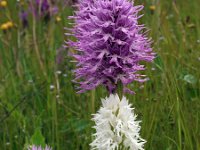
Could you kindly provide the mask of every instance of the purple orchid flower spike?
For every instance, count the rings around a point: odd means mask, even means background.
[[[134,6],[134,3],[127,0],[79,0],[79,3],[76,5],[78,9],[75,13],[75,15],[70,17],[70,18],[75,20],[75,24],[74,28],[70,30],[71,34],[76,37],[77,41],[66,41],[67,45],[76,49],[78,53],[73,55],[77,62],[77,68],[75,72],[76,77],[74,81],[79,83],[79,93],[94,89],[95,88],[100,85],[104,85],[108,89],[110,93],[116,92],[117,86],[119,83],[123,85],[125,91],[133,92],[127,88],[127,85],[134,81],[145,82],[144,75],[139,74],[138,71],[145,70],[145,66],[140,64],[143,61],[149,62],[153,61],[155,55],[152,51],[151,44],[151,40],[146,35],[144,31],[145,27],[138,24],[138,20],[141,16],[137,15],[143,8],[143,6]]]

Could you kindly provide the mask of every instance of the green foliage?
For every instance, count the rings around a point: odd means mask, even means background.
[[[42,134],[40,129],[36,129],[34,132],[34,133],[31,138],[31,144],[30,145],[42,146],[44,149],[45,145],[45,139]]]
[[[194,84],[198,81],[197,80],[193,75],[189,74],[188,74],[184,76],[184,81],[188,82],[186,83]]]

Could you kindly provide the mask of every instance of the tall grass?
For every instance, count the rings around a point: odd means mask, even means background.
[[[64,27],[70,26],[67,16],[72,14],[72,8],[68,7],[58,14],[62,18],[61,22],[56,22],[55,16],[51,18],[50,22],[37,21],[34,17],[29,17],[29,27],[23,30],[18,16],[18,7],[16,7],[16,0],[9,0],[7,9],[0,9],[0,24],[8,20],[12,20],[16,26],[7,32],[0,31],[0,149],[5,150],[16,150],[23,149],[26,144],[31,143],[31,138],[37,130],[40,130],[47,144],[58,150],[87,150],[91,141],[91,135],[94,131],[92,128],[91,113],[95,113],[100,106],[100,98],[109,95],[104,88],[100,87],[94,91],[83,94],[76,94],[75,84],[70,81],[74,78],[72,71],[75,66],[71,61],[71,58],[66,55],[64,63],[56,64],[56,49],[60,48],[64,40]],[[145,7],[144,11],[145,15],[140,21],[150,28],[150,34],[154,42],[153,47],[157,54],[155,61],[148,68],[145,72],[148,76],[150,80],[142,85],[134,83],[130,86],[136,93],[136,95],[127,95],[129,99],[136,109],[135,111],[142,122],[142,137],[148,141],[144,148],[148,150],[200,150],[200,70],[200,20],[199,11],[200,1],[196,0],[168,1],[155,0],[147,1],[143,1]],[[155,5],[156,9],[154,11],[149,9],[149,5]],[[69,54],[74,50],[68,49]],[[58,69],[63,73],[57,73]],[[136,3],[141,3],[141,1],[136,1]],[[54,88],[50,88],[53,84]]]

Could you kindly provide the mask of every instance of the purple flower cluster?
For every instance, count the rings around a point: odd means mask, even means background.
[[[27,12],[23,10],[22,10],[19,15],[23,26],[25,29],[28,25],[28,12]]]
[[[78,7],[78,11],[75,12],[75,15],[70,17],[75,20],[75,25],[73,29],[71,29],[71,34],[77,38],[77,41],[67,41],[68,46],[74,47],[78,52],[74,56],[77,61],[77,68],[75,71],[76,77],[75,82],[80,82],[79,93],[84,92],[87,90],[91,90],[100,85],[104,85],[108,89],[110,93],[116,92],[117,85],[122,83],[125,91],[131,92],[131,90],[127,89],[126,85],[134,81],[144,82],[145,80],[142,75],[137,72],[145,69],[144,65],[139,64],[144,61],[151,62],[154,58],[154,54],[151,47],[151,40],[148,38],[143,30],[145,29],[144,25],[138,25],[138,19],[142,16],[138,16],[138,12],[142,10],[144,6],[134,6],[134,4],[127,0],[79,0],[79,2],[76,6]],[[68,32],[66,35],[70,35]]]

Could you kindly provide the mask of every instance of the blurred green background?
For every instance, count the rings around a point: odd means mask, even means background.
[[[83,94],[76,94],[75,85],[72,81],[74,77],[72,70],[76,67],[68,55],[75,50],[70,49],[63,49],[62,46],[66,39],[64,27],[72,27],[71,20],[67,20],[67,16],[72,15],[74,8],[71,7],[71,1],[64,5],[62,0],[52,4],[58,6],[58,12],[49,16],[43,16],[38,18],[31,14],[28,15],[28,24],[26,27],[21,20],[20,13],[28,9],[28,1],[7,0],[6,5],[0,0],[0,96],[0,150],[20,150],[25,148],[29,144],[47,144],[51,146],[56,150],[85,150],[89,149],[89,144],[92,140],[91,136],[94,132],[91,114],[96,112],[101,105],[100,99],[108,95],[107,91],[102,87],[100,87],[94,91],[90,91]],[[145,150],[200,150],[200,58],[200,0],[136,0],[135,4],[143,4],[145,7],[143,11],[144,15],[139,23],[144,23],[149,30],[149,35],[153,40],[153,48],[157,55],[155,61],[151,64],[147,64],[147,69],[145,73],[151,79],[144,84],[134,83],[130,87],[137,93],[134,95],[126,95],[135,108],[135,111],[138,115],[138,120],[142,120],[141,125],[141,136],[148,141],[145,145]]]

